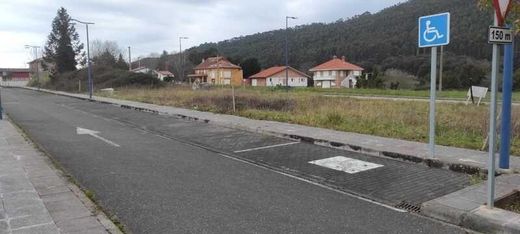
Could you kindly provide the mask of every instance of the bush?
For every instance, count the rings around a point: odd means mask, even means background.
[[[97,90],[105,88],[117,88],[131,86],[145,86],[154,88],[164,86],[164,83],[152,75],[151,74],[135,73],[124,70],[103,66],[92,66],[92,76],[94,84],[94,89]],[[54,77],[45,87],[58,90],[78,92],[77,91],[85,91],[87,88],[88,73],[86,68],[76,71],[60,74]],[[81,90],[79,89],[81,83]]]

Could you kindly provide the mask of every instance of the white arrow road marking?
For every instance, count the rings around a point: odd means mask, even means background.
[[[113,142],[98,135],[96,135],[100,133],[100,132],[83,128],[77,127],[76,131],[78,135],[89,135],[105,142],[106,143],[115,147],[119,147],[121,146]]]

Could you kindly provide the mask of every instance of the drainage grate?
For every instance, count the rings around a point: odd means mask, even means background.
[[[419,213],[421,208],[420,205],[411,204],[405,201],[403,201],[401,202],[395,206],[396,208],[403,209],[410,212]]]

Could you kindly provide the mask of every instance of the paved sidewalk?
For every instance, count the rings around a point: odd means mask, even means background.
[[[520,233],[520,214],[496,208],[492,209],[488,209],[486,205],[487,197],[487,182],[469,187],[436,199],[424,203],[421,210],[422,214],[450,223],[486,233]],[[520,175],[506,175],[498,176],[496,180],[495,201],[497,201],[520,190]]]
[[[436,157],[433,161],[429,155],[428,144],[389,138],[311,127],[293,124],[270,121],[256,120],[230,115],[217,114],[186,109],[111,98],[93,96],[93,100],[118,105],[122,107],[164,114],[173,115],[198,121],[209,122],[219,125],[232,127],[246,130],[296,139],[322,145],[330,146],[373,155],[397,158],[436,167],[442,167],[457,171],[473,172],[480,171],[487,171],[487,152],[437,145],[436,150]],[[520,157],[511,156],[510,171],[499,170],[499,172],[512,173],[520,173]],[[88,95],[41,89],[40,91],[83,99],[88,99]],[[37,90],[35,88],[23,87],[27,89]]]
[[[79,188],[69,182],[55,169],[48,157],[44,155],[27,142],[14,126],[5,118],[0,121],[0,234],[35,233],[87,233],[91,234],[120,233],[118,229],[107,219],[102,212],[97,211],[93,203],[85,197]]]

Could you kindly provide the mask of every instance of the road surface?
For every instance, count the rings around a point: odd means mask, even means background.
[[[196,122],[120,108],[115,106],[14,88],[2,88],[2,98],[6,112],[25,132],[85,188],[94,192],[101,206],[118,217],[131,233],[465,233],[462,229],[392,208],[400,199],[417,203],[448,193],[467,185],[466,176],[448,171],[423,167],[393,160],[385,160],[338,150]],[[352,175],[308,163],[307,162],[340,155],[380,164],[381,167]],[[335,190],[321,184],[333,185]]]

